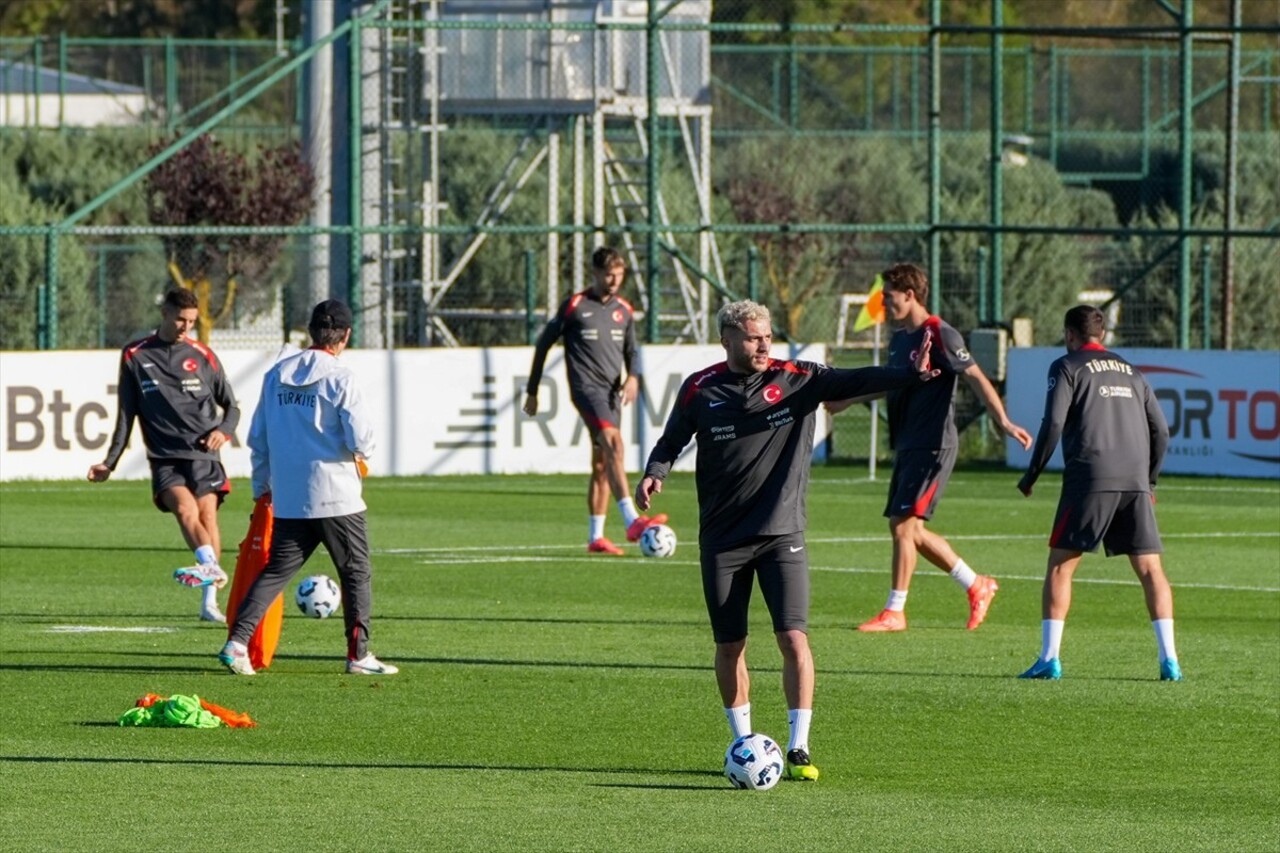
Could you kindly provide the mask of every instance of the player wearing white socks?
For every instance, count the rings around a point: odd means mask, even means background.
[[[1107,556],[1126,554],[1142,585],[1157,644],[1160,680],[1182,681],[1174,640],[1172,591],[1161,563],[1162,545],[1154,513],[1154,490],[1169,441],[1168,427],[1152,389],[1139,370],[1101,344],[1106,330],[1104,315],[1095,307],[1081,304],[1065,312],[1064,333],[1067,354],[1050,365],[1045,413],[1027,471],[1017,486],[1027,496],[1062,438],[1064,466],[1062,490],[1049,543],[1050,549],[1042,599],[1042,646],[1039,658],[1020,678],[1056,680],[1062,676],[1060,650],[1065,620],[1070,607],[1072,578],[1084,552],[1094,552],[1102,544]]]
[[[126,447],[135,419],[139,422],[151,469],[153,501],[159,510],[173,514],[187,544],[195,554],[196,565],[178,569],[172,575],[183,585],[202,588],[201,620],[225,622],[216,600],[216,590],[226,584],[227,576],[217,562],[221,543],[216,512],[231,487],[218,452],[231,438],[241,416],[229,382],[219,360],[209,348],[188,336],[199,319],[199,302],[191,290],[177,289],[167,292],[161,304],[161,321],[153,335],[129,344],[122,350],[117,388],[119,404],[115,428],[104,462],[89,467],[88,480],[102,483],[111,477]]]

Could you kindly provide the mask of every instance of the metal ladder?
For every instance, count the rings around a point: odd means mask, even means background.
[[[413,29],[391,27],[378,30],[381,73],[378,78],[380,102],[378,127],[364,127],[364,135],[377,133],[380,183],[380,223],[391,227],[378,236],[378,260],[385,297],[384,330],[386,344],[407,343],[458,345],[446,326],[432,322],[423,308],[439,275],[439,239],[434,233],[415,233],[417,228],[437,226],[446,205],[438,199],[439,135],[447,129],[438,116],[438,98],[423,96],[432,87],[437,86],[440,54],[439,31],[431,28]],[[387,9],[389,22],[416,22],[439,19],[441,0],[398,0]]]
[[[622,250],[628,260],[643,310],[649,311],[649,293],[646,280],[647,262],[647,241],[637,239],[637,234],[631,227],[633,223],[648,224],[649,212],[645,191],[646,181],[636,179],[633,175],[648,164],[648,149],[645,126],[641,118],[633,116],[630,125],[635,139],[627,138],[624,149],[617,139],[603,141],[605,156],[603,173],[608,196],[615,220],[622,229]],[[663,305],[659,309],[659,326],[662,339],[674,343],[692,342],[706,344],[705,326],[699,320],[702,297],[698,286],[681,263],[668,257],[660,260],[663,281],[670,282],[674,278],[677,285],[664,287],[659,294]],[[662,226],[670,226],[670,219],[664,197],[658,193],[658,216]],[[668,245],[678,245],[674,234],[668,229],[660,232],[660,239]],[[674,304],[680,306],[680,310],[670,308]]]

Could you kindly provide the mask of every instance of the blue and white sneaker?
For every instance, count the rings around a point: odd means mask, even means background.
[[[218,656],[220,662],[229,669],[232,674],[251,676],[256,674],[252,666],[248,656],[247,647],[242,644],[229,640],[223,647]]]
[[[1061,680],[1062,670],[1059,658],[1054,658],[1047,661],[1038,660],[1027,670],[1017,677],[1021,679]]]
[[[173,575],[175,581],[189,587],[200,588],[212,585],[218,588],[224,587],[228,580],[227,573],[216,563],[207,563],[175,569]]]
[[[1179,681],[1183,680],[1182,672],[1176,659],[1167,659],[1160,664],[1160,681]]]

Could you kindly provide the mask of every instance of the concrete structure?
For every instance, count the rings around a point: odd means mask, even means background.
[[[72,73],[59,74],[58,70],[0,59],[0,126],[56,128],[62,126],[92,127],[97,126],[123,126],[137,123],[154,110],[142,88]]]

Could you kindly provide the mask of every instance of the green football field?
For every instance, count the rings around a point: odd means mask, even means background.
[[[691,476],[675,475],[658,501],[683,541],[674,558],[586,556],[584,475],[370,480],[366,486],[375,569],[372,651],[402,668],[397,677],[346,676],[340,618],[308,621],[289,606],[276,663],[255,678],[232,678],[215,660],[226,629],[196,621],[197,594],[170,581],[171,569],[190,561],[171,519],[151,509],[146,483],[10,483],[0,492],[0,850],[477,850],[1275,850],[1280,847],[1280,483],[1165,477],[1157,506],[1175,598],[1182,683],[1159,683],[1153,632],[1127,561],[1087,556],[1078,574],[1063,647],[1061,683],[1017,680],[1039,651],[1039,591],[1058,479],[1045,477],[1031,500],[1017,494],[1015,471],[959,470],[933,524],[978,571],[998,576],[1001,588],[985,625],[968,633],[964,592],[939,571],[922,565],[910,594],[906,634],[862,635],[854,627],[883,606],[891,551],[881,513],[886,483],[867,481],[863,468],[816,469],[809,497],[813,644],[818,674],[811,747],[823,778],[758,793],[733,790],[720,772],[729,734],[711,672],[712,647],[698,581],[695,500]],[[255,717],[255,730],[124,729],[117,717],[148,692],[194,694]],[[787,729],[778,655],[758,593],[752,611],[753,722],[785,745]],[[227,568],[248,522],[248,484],[241,481],[221,514]],[[307,568],[334,574],[322,551]],[[621,541],[621,523],[611,509],[609,536]]]

